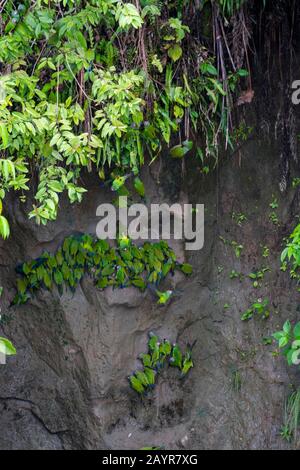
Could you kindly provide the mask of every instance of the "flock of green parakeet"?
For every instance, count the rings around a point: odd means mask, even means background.
[[[161,292],[155,289],[168,274],[174,274],[175,270],[179,270],[187,275],[192,274],[192,267],[188,264],[182,264],[177,262],[175,253],[164,240],[153,244],[148,242],[139,247],[133,244],[130,239],[122,237],[118,240],[118,245],[114,247],[110,246],[108,242],[104,240],[94,239],[91,235],[71,236],[65,239],[63,244],[53,256],[46,251],[37,259],[22,264],[17,267],[18,278],[17,283],[17,294],[13,302],[15,304],[24,304],[38,289],[43,288],[52,289],[55,285],[62,294],[64,285],[74,290],[85,274],[89,274],[94,280],[96,287],[103,289],[109,286],[123,288],[134,286],[143,291],[151,285],[157,296],[157,304],[164,305],[171,299],[172,291]]]
[[[54,255],[44,251],[40,258],[24,263],[17,267],[18,278],[17,283],[18,291],[13,302],[18,305],[26,303],[40,288],[52,289],[55,285],[61,295],[64,284],[74,291],[85,274],[89,274],[93,279],[97,287],[103,289],[109,286],[124,288],[130,286],[134,286],[143,291],[148,287],[157,295],[157,304],[162,306],[168,303],[174,293],[171,289],[161,293],[157,288],[160,282],[169,274],[174,274],[175,270],[179,270],[187,275],[192,273],[192,265],[177,262],[175,253],[164,240],[153,244],[148,242],[139,247],[135,245],[126,237],[120,237],[117,246],[111,247],[107,241],[96,239],[89,235],[81,235],[67,237]],[[144,366],[143,371],[137,371],[130,378],[130,384],[135,391],[142,394],[154,386],[157,374],[167,364],[180,369],[183,378],[193,366],[190,347],[184,355],[177,344],[172,345],[168,340],[159,341],[157,336],[150,334],[148,354],[144,354],[140,357]]]
[[[149,333],[148,354],[142,354],[138,357],[142,362],[143,366],[143,370],[138,370],[128,378],[131,386],[133,390],[142,395],[154,388],[157,376],[165,367],[167,365],[178,368],[181,372],[181,377],[185,376],[193,366],[192,353],[192,347],[188,346],[185,353],[182,352],[178,344],[172,344],[167,340],[160,341],[158,337],[153,333]]]

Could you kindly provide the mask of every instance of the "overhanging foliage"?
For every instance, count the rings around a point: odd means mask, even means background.
[[[4,200],[8,191],[17,191],[23,201],[33,181],[37,180],[34,204],[29,216],[42,224],[56,219],[61,194],[66,191],[71,203],[80,202],[86,190],[79,181],[83,171],[98,171],[100,179],[109,179],[113,168],[116,176],[131,172],[137,175],[146,158],[150,161],[156,158],[163,147],[172,147],[170,154],[175,158],[183,158],[191,149],[195,136],[202,136],[203,144],[194,150],[201,163],[206,169],[206,160],[212,157],[215,163],[221,135],[227,145],[233,145],[231,108],[233,104],[232,96],[240,78],[248,75],[243,66],[249,66],[248,54],[249,38],[243,29],[240,54],[234,54],[237,43],[231,44],[225,31],[234,29],[236,24],[244,25],[244,21],[236,18],[242,11],[245,17],[248,2],[240,0],[199,1],[179,0],[172,2],[157,0],[137,0],[130,2],[118,0],[46,0],[15,2],[8,0],[0,4],[1,20],[0,58],[2,73],[0,81],[0,200]],[[1,213],[0,232],[4,238],[9,236],[8,220]]]

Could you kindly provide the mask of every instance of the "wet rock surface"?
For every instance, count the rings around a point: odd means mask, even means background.
[[[255,141],[244,146],[241,163],[231,159],[223,163],[218,173],[204,178],[192,167],[187,169],[187,181],[178,197],[205,204],[205,245],[202,251],[184,253],[182,244],[176,243],[175,249],[181,258],[185,257],[195,268],[191,278],[178,277],[166,280],[165,284],[181,291],[166,307],[158,308],[150,291],[141,294],[137,289],[98,291],[87,276],[74,293],[66,292],[60,297],[57,292],[40,291],[34,299],[22,307],[9,307],[14,291],[16,265],[24,260],[39,256],[43,250],[55,250],[66,236],[78,232],[95,233],[97,204],[110,201],[110,194],[93,183],[82,205],[71,207],[66,203],[62,205],[58,221],[46,227],[37,227],[26,218],[26,208],[17,200],[11,201],[12,237],[6,242],[0,242],[0,283],[5,289],[3,300],[0,333],[14,340],[19,354],[0,367],[0,449],[135,449],[152,446],[162,446],[168,449],[278,449],[287,447],[279,435],[283,417],[284,402],[290,383],[299,384],[299,374],[289,375],[283,359],[272,356],[273,346],[265,346],[262,340],[280,327],[286,318],[299,319],[297,295],[287,273],[281,273],[279,257],[282,239],[291,229],[290,209],[294,203],[294,191],[280,196],[278,189],[276,149]],[[183,381],[175,370],[164,370],[152,395],[141,399],[129,388],[127,376],[139,366],[138,355],[146,350],[149,330],[183,346],[197,340],[193,352],[195,367]],[[270,298],[271,314],[269,321],[255,318],[246,323],[240,321],[241,315],[257,298]],[[149,201],[169,202],[154,170],[146,175]],[[255,289],[247,275],[265,265],[272,270],[265,275],[261,288]],[[274,226],[269,218],[272,193],[278,198],[280,227]],[[232,218],[233,212],[246,214],[247,220],[240,227]],[[240,258],[236,257],[231,241],[243,246]],[[230,279],[231,270],[244,273],[244,279]],[[269,259],[262,258],[262,249],[266,245],[270,250]],[[235,377],[239,377],[239,386],[235,386]]]

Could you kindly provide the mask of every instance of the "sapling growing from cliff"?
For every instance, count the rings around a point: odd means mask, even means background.
[[[274,339],[278,342],[278,346],[286,358],[287,362],[289,366],[296,365],[300,365],[300,321],[293,327],[290,321],[286,321],[284,325],[282,330],[277,332],[273,334]]]
[[[242,315],[241,320],[243,321],[247,321],[251,319],[255,316],[257,316],[263,319],[268,319],[270,315],[269,303],[270,303],[269,299],[267,298],[265,299],[259,299],[250,306]]]

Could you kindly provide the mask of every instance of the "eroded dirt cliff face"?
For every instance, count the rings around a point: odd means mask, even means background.
[[[181,200],[205,204],[205,245],[202,251],[185,253],[181,243],[174,244],[178,255],[194,265],[194,275],[188,279],[179,276],[167,280],[164,285],[182,289],[182,295],[173,299],[167,307],[158,308],[150,292],[144,294],[132,289],[98,291],[86,277],[74,294],[66,291],[61,298],[57,292],[40,291],[36,297],[25,306],[8,308],[14,294],[15,266],[26,259],[39,256],[43,250],[55,250],[65,237],[77,231],[95,233],[96,207],[112,195],[90,182],[90,190],[81,206],[71,207],[67,204],[61,208],[58,222],[41,228],[28,221],[25,207],[16,200],[11,202],[12,236],[9,241],[1,242],[0,283],[5,289],[0,333],[14,340],[19,354],[0,369],[0,449],[137,449],[147,446],[163,446],[168,449],[234,449],[281,448],[285,445],[278,434],[282,424],[284,399],[291,383],[299,385],[299,374],[290,375],[283,359],[271,356],[275,346],[265,346],[262,340],[280,327],[286,318],[299,319],[296,290],[290,283],[288,274],[280,272],[281,240],[289,229],[297,209],[297,200],[293,191],[281,196],[278,190],[278,149],[257,140],[244,145],[239,159],[234,156],[224,161],[218,172],[203,179],[191,164],[187,171],[188,186],[183,185],[178,195]],[[146,350],[149,330],[182,345],[197,340],[193,353],[195,367],[183,381],[175,370],[164,370],[153,393],[142,400],[129,388],[127,376],[139,366],[138,355]],[[164,185],[158,183],[158,174],[154,169],[145,176],[149,202],[169,202],[172,180],[160,175]],[[257,298],[270,298],[271,314],[269,321],[255,318],[246,323],[240,322],[241,315]],[[263,266],[271,267],[260,289],[255,289],[247,275]],[[279,206],[277,210],[280,226],[275,226],[269,218],[272,193],[278,198]],[[232,212],[246,214],[247,220],[240,227],[232,218]],[[229,279],[232,270],[246,274],[244,280]],[[236,257],[231,241],[243,246],[240,258]],[[265,245],[271,250],[269,258],[262,258],[262,250]]]

